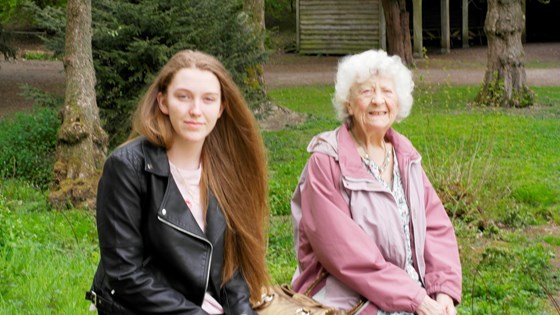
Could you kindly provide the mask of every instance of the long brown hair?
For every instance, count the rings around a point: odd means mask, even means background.
[[[256,121],[239,89],[222,63],[212,56],[198,51],[184,50],[175,54],[161,70],[142,98],[134,115],[132,137],[143,135],[151,142],[169,149],[172,143],[173,131],[169,118],[160,111],[157,102],[157,96],[159,92],[165,93],[177,72],[184,68],[194,68],[212,72],[220,81],[223,112],[215,127],[205,140],[201,154],[202,171],[201,186],[202,200],[206,200],[208,189],[214,194],[225,216],[228,228],[225,239],[225,253],[222,284],[226,283],[238,269],[247,281],[254,302],[260,299],[262,286],[268,284],[268,276],[266,268],[266,256],[267,223],[269,212],[266,200],[267,194],[267,174],[264,144]]]

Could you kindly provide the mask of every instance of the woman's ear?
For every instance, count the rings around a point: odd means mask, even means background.
[[[347,101],[346,103],[345,101],[345,106],[350,117],[351,116],[353,115],[353,111],[352,108],[351,103]]]
[[[167,115],[169,114],[169,110],[166,103],[166,99],[162,92],[158,92],[157,98],[158,106],[162,113],[166,114]]]
[[[225,103],[221,102],[220,106],[220,110],[219,112],[218,117],[219,119],[222,115],[224,110],[224,104]]]

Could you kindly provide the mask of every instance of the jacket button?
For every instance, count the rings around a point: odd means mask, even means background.
[[[162,209],[162,213],[165,217],[166,213],[166,209]]]
[[[146,165],[148,169],[152,169],[152,165],[149,163]]]

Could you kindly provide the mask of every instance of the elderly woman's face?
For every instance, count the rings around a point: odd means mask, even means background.
[[[384,76],[379,76],[375,75],[365,82],[354,85],[351,92],[351,98],[348,107],[348,111],[353,121],[354,125],[367,134],[371,133],[380,132],[383,134],[391,127],[395,120],[398,112],[398,101],[393,80]]]

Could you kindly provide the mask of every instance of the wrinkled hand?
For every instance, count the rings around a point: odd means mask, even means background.
[[[446,294],[442,293],[438,293],[436,296],[436,301],[442,305],[444,307],[446,315],[456,315],[457,313],[456,309],[454,305],[453,299]]]
[[[447,315],[445,307],[441,304],[435,300],[426,295],[426,296],[420,305],[417,310],[417,314],[420,315]]]

